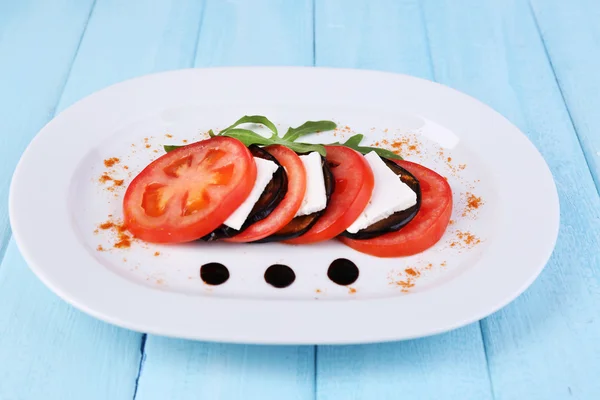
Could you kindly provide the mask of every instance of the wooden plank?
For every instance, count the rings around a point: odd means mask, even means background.
[[[312,399],[314,395],[314,346],[248,346],[185,341],[149,335],[145,349],[146,355],[140,378],[137,399],[142,400],[173,398],[182,400],[204,398],[224,400],[233,399]],[[251,2],[208,0],[202,20],[195,66],[200,67],[230,65],[312,65],[312,4],[310,0],[291,2],[280,0],[264,0]]]
[[[285,0],[260,0],[251,2],[240,0],[207,0],[205,13],[202,22],[195,62],[195,67],[228,66],[246,66],[287,65],[304,66],[313,64],[313,43],[312,2],[308,0],[301,0],[292,3]]]
[[[385,344],[335,347],[331,346],[319,346],[317,353],[317,393],[319,399],[390,399],[394,398],[413,399],[492,399],[479,323],[449,333],[420,340]],[[427,36],[418,0],[388,1],[355,1],[350,8],[345,1],[325,1],[318,1],[316,9],[317,65],[380,69],[433,79]]]
[[[141,355],[142,335],[105,324],[74,310],[44,288],[28,269],[12,242],[0,270],[0,390],[0,399],[134,399]],[[194,55],[195,40],[202,4],[195,0],[184,1],[166,0],[154,1],[151,8],[142,0],[124,2],[113,0],[98,0],[87,28],[58,108],[63,109],[81,97],[105,86],[131,77],[160,70],[190,66]],[[24,82],[28,79],[34,79],[31,90],[14,97],[28,101],[36,96],[38,89],[35,85],[40,84],[51,94],[51,85],[41,76],[31,78],[29,60],[44,65],[57,63],[51,51],[44,48],[57,49],[74,42],[62,75],[65,79],[89,10],[89,6],[81,11],[83,22],[77,22],[80,3],[69,1],[55,11],[56,4],[47,7],[38,2],[22,12],[28,17],[35,15],[35,23],[24,24],[23,31],[36,32],[44,39],[29,39],[22,42],[42,55],[30,55],[14,67],[15,71],[25,70],[25,76],[15,75]],[[30,116],[38,121],[49,117],[60,92],[59,89],[52,103]],[[77,37],[69,40],[66,33],[54,34],[69,29],[73,30]],[[20,104],[25,117],[30,109],[26,104]],[[68,28],[72,23],[81,26],[79,30]],[[17,28],[21,24],[17,19],[14,24]]]
[[[39,4],[32,0],[15,2],[0,2],[0,57],[3,61],[0,65],[0,125],[2,132],[0,136],[1,153],[0,158],[0,193],[7,194],[14,168],[21,154],[31,139],[52,116],[53,110],[62,91],[82,33],[85,28],[92,5],[92,0],[81,1],[74,4],[67,0],[61,0],[50,3]],[[3,255],[10,236],[7,206],[7,195],[0,198],[0,260]]]
[[[600,105],[600,78],[598,74],[600,67],[600,5],[596,0],[580,0],[567,2],[558,0],[541,1],[533,0],[531,4],[554,71],[594,178],[598,191],[600,189],[600,115],[597,110]]]
[[[291,399],[312,399],[314,394],[314,346],[253,346],[197,342],[150,336],[146,348],[146,357],[138,389],[137,400],[161,399],[253,399],[270,400]]]
[[[597,317],[600,310],[600,293],[598,281],[600,274],[600,200],[539,35],[529,6],[525,0],[462,1],[459,8],[456,2],[427,0],[424,4],[434,69],[438,80],[474,96],[496,108],[521,128],[539,149],[549,164],[556,182],[561,202],[561,232],[552,258],[538,280],[515,302],[482,322],[484,337],[496,399],[599,398],[600,350],[600,321]]]

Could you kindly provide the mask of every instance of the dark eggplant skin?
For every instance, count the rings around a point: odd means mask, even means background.
[[[276,233],[260,240],[251,243],[262,243],[282,241],[299,237],[308,231],[318,220],[324,213],[327,207],[322,210],[308,215],[295,217],[289,224]],[[333,192],[335,188],[335,180],[329,166],[324,157],[321,157],[321,163],[323,172],[327,203],[328,205],[329,203]]]
[[[220,239],[233,237],[246,229],[251,225],[269,216],[284,198],[287,193],[288,187],[288,178],[284,168],[280,164],[274,156],[273,156],[265,149],[255,145],[250,145],[249,149],[253,156],[275,162],[279,166],[272,178],[263,191],[240,230],[236,230],[225,225],[222,225],[214,231],[200,239],[204,241],[212,241]]]
[[[415,205],[407,209],[395,213],[386,218],[371,225],[353,234],[346,231],[339,235],[358,240],[365,240],[380,236],[387,233],[398,231],[409,223],[417,214],[421,205],[421,191],[419,181],[408,171],[389,159],[381,158],[386,164],[399,178],[403,182],[409,186],[417,194],[417,201]]]

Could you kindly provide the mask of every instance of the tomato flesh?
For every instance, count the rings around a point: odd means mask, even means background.
[[[228,242],[248,242],[260,240],[269,236],[277,232],[284,227],[292,220],[302,204],[306,189],[306,173],[302,161],[294,151],[282,145],[273,145],[265,148],[285,169],[288,179],[288,190],[284,198],[268,217],[253,224],[240,233],[231,238],[225,239]]]
[[[420,209],[415,218],[399,231],[385,234],[371,239],[361,240],[339,237],[342,242],[357,251],[379,257],[397,257],[413,255],[424,251],[436,244],[441,238],[446,230],[452,213],[452,191],[446,179],[430,169],[415,163],[399,160],[393,160],[399,165],[414,175],[419,181],[422,193],[422,200]]]
[[[291,244],[303,244],[314,243],[328,240],[337,236],[347,229],[365,209],[371,197],[374,185],[374,176],[368,163],[361,154],[350,148],[341,146],[325,146],[327,153],[326,160],[335,180],[335,187],[329,203],[325,212],[310,230],[300,237],[285,241]]]
[[[161,243],[175,243],[193,241],[209,233],[222,224],[233,211],[242,204],[252,190],[256,176],[256,166],[249,150],[238,140],[226,137],[215,137],[171,151],[151,163],[133,179],[125,194],[123,206],[125,224],[127,228],[135,237],[148,242]]]

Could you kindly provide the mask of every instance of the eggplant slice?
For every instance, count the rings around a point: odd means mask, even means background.
[[[324,213],[327,207],[326,206],[323,210],[307,215],[295,217],[294,219],[283,228],[274,234],[260,240],[251,243],[264,243],[288,240],[299,237],[308,231]],[[324,178],[325,189],[326,193],[327,205],[328,205],[335,187],[335,180],[331,171],[325,158],[321,157],[321,161]]]
[[[385,158],[381,158],[386,164],[399,178],[403,182],[409,186],[417,194],[417,201],[415,205],[405,210],[399,211],[382,220],[375,223],[353,234],[345,231],[340,235],[351,239],[362,240],[368,239],[380,236],[387,233],[398,231],[409,223],[417,214],[421,205],[421,191],[419,182],[411,173],[392,161]]]
[[[278,166],[271,180],[267,185],[256,203],[247,218],[240,230],[236,230],[225,225],[222,225],[214,231],[199,240],[210,241],[233,237],[246,229],[251,225],[269,216],[284,198],[287,193],[288,187],[288,179],[285,170],[280,164],[275,157],[270,154],[267,150],[255,145],[250,145],[249,149],[253,156],[275,162]]]

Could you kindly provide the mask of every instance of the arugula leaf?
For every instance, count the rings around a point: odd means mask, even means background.
[[[315,132],[332,130],[336,128],[336,124],[331,121],[308,121],[301,125],[295,128],[289,128],[284,137],[279,136],[276,126],[266,117],[257,115],[252,115],[243,117],[230,126],[216,134],[211,130],[208,131],[210,137],[221,136],[227,136],[240,140],[244,145],[249,146],[254,144],[264,146],[275,144],[279,144],[285,146],[298,153],[318,152],[322,156],[326,156],[326,151],[324,145],[296,142],[298,138]],[[389,150],[373,147],[359,145],[364,138],[364,134],[356,134],[347,139],[344,143],[337,142],[329,144],[349,147],[363,154],[366,154],[372,151],[376,152],[379,156],[391,159],[403,159],[400,156]],[[248,129],[235,128],[244,123],[252,123],[264,125],[272,131],[272,135],[269,139]],[[165,152],[169,152],[184,146],[174,145],[164,145]]]
[[[367,154],[372,151],[376,152],[380,157],[391,159],[403,159],[402,157],[389,150],[384,149],[375,147],[363,146],[358,146],[364,137],[364,135],[360,134],[356,134],[349,138],[342,145],[338,142],[331,144],[334,145],[340,145],[348,147],[353,149],[357,151],[362,154]]]
[[[325,121],[308,121],[298,127],[294,128],[290,127],[286,133],[283,137],[283,139],[288,141],[293,142],[302,136],[312,133],[332,130],[335,129],[337,125],[332,121]]]
[[[364,137],[365,136],[361,134],[357,134],[350,137],[346,142],[342,143],[346,146],[350,147],[354,146],[358,146]]]
[[[403,158],[392,151],[380,148],[373,147],[359,146],[354,147],[348,146],[359,152],[362,154],[367,154],[372,151],[376,152],[380,157],[382,157],[390,159],[398,159],[402,160]]]
[[[266,138],[250,130],[244,129],[230,129],[223,134],[223,130],[219,135],[221,136],[225,136],[237,139],[247,146],[254,144],[261,145],[269,145],[275,142],[271,139]]]
[[[177,149],[185,146],[175,145],[164,145],[163,147],[164,149],[167,153]]]
[[[220,132],[220,136],[227,132],[233,129],[242,124],[248,123],[252,123],[264,125],[268,128],[273,132],[274,136],[278,136],[278,132],[276,126],[267,118],[263,116],[255,115],[250,116],[245,116],[241,118],[233,124]]]
[[[326,151],[323,145],[317,144],[312,144],[292,142],[281,142],[279,143],[289,148],[297,153],[301,153],[318,152],[321,156],[326,157]]]

